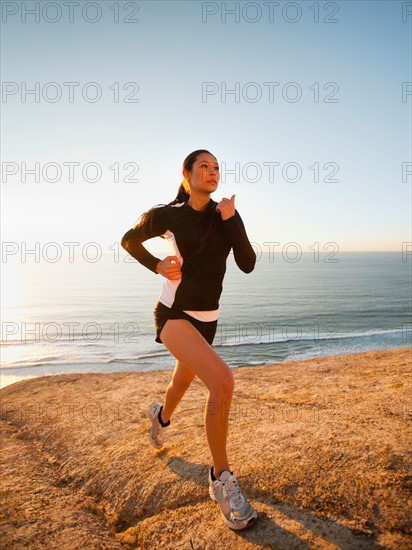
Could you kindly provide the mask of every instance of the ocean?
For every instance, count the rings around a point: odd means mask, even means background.
[[[334,254],[303,252],[298,257],[290,251],[288,255],[279,252],[259,254],[254,272],[246,274],[237,269],[232,252],[229,256],[221,300],[221,311],[213,347],[232,368],[261,365],[316,357],[412,346],[412,256],[394,252],[341,252]],[[155,335],[153,312],[164,278],[147,270],[116,245],[95,258],[88,252],[76,258],[52,256],[49,251],[27,256],[24,263],[18,254],[10,255],[2,266],[2,354],[1,387],[26,378],[63,373],[150,371],[175,368],[175,360],[163,345],[154,341]]]

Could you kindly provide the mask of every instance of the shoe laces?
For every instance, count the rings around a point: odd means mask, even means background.
[[[224,485],[225,490],[228,500],[233,504],[236,509],[238,509],[244,504],[245,500],[243,494],[242,494],[236,478],[233,475]]]

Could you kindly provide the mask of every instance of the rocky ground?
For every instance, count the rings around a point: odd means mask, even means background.
[[[207,476],[211,461],[203,424],[207,391],[196,378],[175,412],[163,450],[155,451],[148,443],[147,405],[154,400],[161,401],[172,372],[57,375],[26,380],[2,388],[1,511],[1,548],[70,548],[217,549],[397,549],[411,548],[411,393],[412,349],[406,348],[281,363],[269,366],[234,369],[235,393],[230,414],[228,450],[231,464],[242,489],[259,514],[256,524],[244,531],[231,531],[222,521],[218,507],[208,496]]]

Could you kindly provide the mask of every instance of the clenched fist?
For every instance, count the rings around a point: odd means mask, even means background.
[[[160,261],[156,266],[156,272],[160,274],[166,278],[172,280],[178,280],[182,277],[181,270],[181,265],[177,256],[167,256],[164,260]]]

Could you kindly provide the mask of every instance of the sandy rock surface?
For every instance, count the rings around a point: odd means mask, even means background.
[[[245,494],[260,514],[255,525],[244,531],[231,531],[222,521],[218,506],[209,499],[207,479],[211,458],[203,425],[207,390],[196,378],[173,415],[163,450],[155,451],[148,443],[147,407],[152,400],[162,401],[172,372],[93,374],[70,374],[29,379],[3,388],[0,393],[2,402],[1,497],[1,548],[68,548],[217,549],[351,549],[411,549],[411,443],[412,349],[406,348],[281,363],[269,366],[234,369],[235,393],[230,413],[228,450],[231,465]]]

